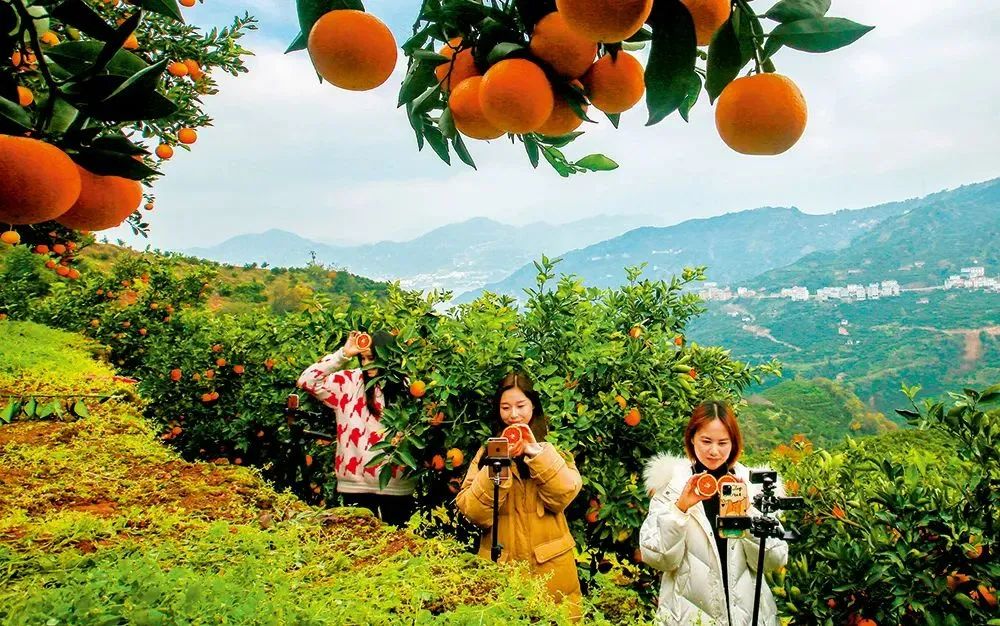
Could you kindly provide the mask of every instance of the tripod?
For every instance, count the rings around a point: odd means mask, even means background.
[[[780,497],[775,494],[777,473],[769,470],[751,471],[749,482],[762,485],[762,491],[754,499],[754,506],[761,512],[760,516],[751,517],[747,516],[718,516],[717,521],[718,530],[749,530],[751,535],[759,539],[759,546],[755,585],[752,626],[758,626],[760,602],[763,580],[766,543],[767,538],[779,538],[785,541],[794,541],[798,539],[798,534],[792,531],[785,531],[774,516],[777,511],[804,508],[804,500],[799,497]]]
[[[503,470],[505,467],[509,469],[511,462],[510,457],[487,457],[486,461],[489,466],[489,476],[494,485],[492,507],[492,521],[491,560],[497,562],[502,554],[503,547],[498,541],[499,506],[500,486],[503,480]]]

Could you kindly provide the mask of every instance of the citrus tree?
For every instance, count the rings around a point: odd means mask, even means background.
[[[464,139],[489,140],[505,136],[522,144],[533,167],[543,158],[563,177],[578,172],[616,169],[615,161],[595,153],[573,161],[561,151],[576,138],[599,110],[617,128],[621,116],[645,97],[649,115],[647,125],[654,125],[676,112],[685,120],[704,92],[716,106],[716,125],[722,140],[738,153],[775,156],[791,148],[804,132],[807,118],[806,100],[791,78],[777,73],[773,57],[783,47],[815,53],[827,52],[853,43],[872,28],[844,18],[828,16],[832,0],[781,0],[760,14],[745,0],[516,0],[480,2],[468,0],[422,0],[411,37],[400,46],[407,59],[407,72],[399,91],[398,106],[404,107],[420,150],[425,144],[450,165],[452,151],[463,163],[476,167]],[[377,18],[365,12],[361,0],[296,0],[301,30],[288,51],[307,49],[317,73],[332,85],[349,90],[367,90],[385,83],[396,65],[397,47],[391,31]],[[645,68],[634,53],[649,46]],[[766,33],[764,23],[775,25]]]
[[[143,187],[160,175],[156,164],[172,156],[176,145],[186,149],[197,140],[197,129],[212,122],[202,109],[201,97],[217,93],[211,71],[246,72],[242,59],[249,54],[237,41],[256,24],[250,15],[235,19],[231,26],[205,33],[185,23],[177,0],[135,0],[128,2],[93,0],[5,0],[0,3],[0,111],[0,222],[21,226],[0,236],[5,243],[45,247],[48,255],[52,246],[81,241],[74,231],[100,231],[128,221],[136,232],[145,233],[147,226],[137,211],[142,204],[151,211],[153,198]],[[66,255],[52,255],[56,270]]]
[[[897,411],[919,428],[847,444],[842,450],[812,452],[804,441],[794,442],[803,454],[774,459],[786,478],[786,489],[806,498],[806,511],[787,514],[786,525],[801,530],[802,541],[792,544],[788,568],[773,579],[779,603],[795,622],[873,626],[880,624],[1000,624],[996,587],[1000,576],[996,515],[1000,505],[1000,463],[996,442],[1000,429],[1000,412],[996,408],[1000,385],[981,391],[967,389],[950,395],[949,401],[914,401],[918,388],[905,389],[913,408]]]

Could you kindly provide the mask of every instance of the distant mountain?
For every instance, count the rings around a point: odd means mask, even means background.
[[[873,229],[857,237],[847,249],[818,252],[805,256],[789,266],[768,271],[748,282],[753,286],[778,288],[799,285],[814,290],[821,286],[896,280],[905,288],[941,285],[948,276],[958,274],[963,267],[982,264],[995,276],[1000,270],[1000,178],[981,183],[972,184],[894,205],[900,210]]]
[[[819,250],[835,250],[845,248],[856,237],[866,232],[883,220],[906,210],[906,203],[894,203],[857,210],[844,210],[830,214],[816,215],[806,214],[795,208],[768,207],[731,213],[713,218],[690,220],[674,226],[640,228],[611,239],[565,254],[557,269],[561,273],[579,275],[588,286],[617,286],[624,281],[623,267],[648,263],[644,276],[653,279],[668,278],[687,266],[708,265],[709,280],[728,283],[747,279],[769,269],[785,266],[806,255]],[[532,264],[527,264],[504,280],[486,285],[484,290],[521,297],[523,288],[534,284],[536,272]],[[461,296],[458,301],[469,301],[479,294],[478,290]]]
[[[405,287],[421,289],[440,288],[461,292],[498,280],[543,254],[553,256],[615,236],[641,225],[661,223],[661,218],[647,215],[597,216],[566,224],[537,223],[524,226],[512,226],[484,218],[477,218],[439,228],[407,242],[386,242],[357,246],[337,246],[314,241],[282,230],[270,230],[263,233],[237,236],[215,246],[185,250],[186,254],[238,265],[266,262],[271,265],[291,267],[306,265],[314,252],[317,262],[339,266],[358,274],[381,280],[400,280]]]

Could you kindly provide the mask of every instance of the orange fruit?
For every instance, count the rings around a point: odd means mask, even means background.
[[[235,365],[232,369],[233,373],[238,375],[242,375],[244,373],[245,369],[243,365]]]
[[[636,339],[642,336],[642,328],[639,326],[633,326],[628,333],[631,338]]]
[[[515,444],[522,440],[523,436],[521,429],[521,425],[510,425],[504,429],[501,436],[507,439],[510,444]]]
[[[204,72],[198,62],[192,59],[186,59],[182,62],[188,67],[188,74],[194,81],[200,80],[204,76]]]
[[[419,398],[424,396],[426,392],[426,385],[423,381],[417,380],[410,384],[409,389],[410,394],[415,398]]]
[[[485,140],[495,139],[505,134],[503,130],[497,128],[486,119],[481,104],[480,95],[483,78],[479,76],[474,76],[463,81],[452,91],[448,102],[456,128],[462,134],[470,138]]]
[[[224,347],[220,344],[213,344],[211,347],[211,351],[214,353],[218,353],[222,351]]]
[[[17,86],[18,101],[21,107],[26,107],[32,104],[34,100],[33,94],[28,88],[21,86]]]
[[[189,71],[187,65],[180,61],[176,61],[171,63],[167,66],[167,71],[172,75],[176,77],[182,77],[187,75]]]
[[[732,149],[743,154],[758,155],[775,155],[784,152],[794,145],[804,132],[807,120],[807,109],[805,99],[795,83],[785,76],[773,73],[766,73],[738,78],[727,85],[718,98],[715,115],[717,128],[721,138]]]
[[[639,30],[651,12],[653,0],[556,0],[556,8],[564,17],[568,26],[582,36],[597,42],[612,43],[627,39]]]
[[[640,413],[637,408],[632,408],[626,415],[624,419],[625,423],[630,427],[634,427],[638,425],[641,419]]]
[[[20,243],[20,236],[17,232],[12,230],[8,230],[0,234],[0,242],[10,245],[16,245]]]
[[[51,259],[47,261],[46,260],[45,267],[48,269],[53,269],[57,266],[55,260]]]
[[[94,328],[96,328],[100,326],[100,320],[98,319],[92,319],[90,322],[90,326]]]
[[[543,70],[533,62],[523,59],[506,59],[492,66],[486,73],[480,88],[480,101],[485,118],[496,127],[508,132],[520,134],[534,132],[546,122],[551,114],[554,104],[554,95],[550,84]]]
[[[626,399],[622,396],[618,394],[615,398],[615,400],[623,411],[627,408],[627,403]]]
[[[197,134],[195,130],[191,128],[183,128],[178,131],[177,137],[179,142],[183,144],[189,145],[195,143],[197,139]]]
[[[58,266],[55,271],[59,276],[66,277],[70,272],[69,268],[65,266]]]
[[[702,497],[713,497],[718,490],[718,484],[716,478],[710,474],[706,473],[701,475],[700,475],[695,484],[695,493]]]
[[[443,470],[445,466],[445,461],[442,456],[438,454],[433,456],[431,462],[431,466],[434,470],[439,471]]]
[[[59,43],[59,38],[57,34],[51,31],[48,31],[40,36],[39,42],[48,45],[55,45]]]
[[[586,515],[586,521],[591,524],[597,524],[599,517],[599,511],[591,509],[593,510],[588,511]]]
[[[605,55],[595,62],[581,79],[592,104],[603,112],[612,114],[621,113],[630,109],[641,100],[645,90],[643,68],[637,59],[624,51],[619,51],[616,59],[610,54]]]
[[[543,135],[555,137],[565,135],[574,131],[582,124],[584,120],[578,116],[576,112],[566,99],[556,95],[552,112],[546,121],[536,132]],[[589,108],[586,104],[582,106],[584,113]],[[582,88],[582,84],[577,81],[572,82]]]
[[[226,359],[222,358],[218,358],[216,361],[216,365],[220,368],[225,366],[227,363]]]
[[[48,143],[30,138],[0,135],[0,185],[0,222],[12,224],[32,224],[50,220],[70,210],[80,193],[80,177],[77,166],[62,150]]]
[[[674,342],[676,346],[682,346],[684,341],[684,340],[683,336],[678,336],[674,338]]]
[[[189,8],[195,6],[196,2],[196,0],[178,0],[181,5]]]
[[[159,144],[155,150],[155,154],[162,160],[166,160],[170,159],[174,155],[174,151],[172,147],[166,144]]]
[[[207,379],[214,379],[215,375],[215,371],[211,369],[207,369],[204,373],[204,377]]]
[[[546,63],[559,75],[569,78],[577,78],[587,71],[596,56],[598,47],[596,42],[571,29],[562,14],[557,11],[544,16],[534,27],[529,44],[531,52],[535,57]]]
[[[81,230],[98,231],[118,226],[133,212],[137,210],[142,200],[142,187],[138,181],[115,176],[99,176],[82,168],[78,168],[81,181],[81,191],[77,200],[71,209],[57,218],[59,223],[70,228]]]
[[[696,379],[698,374],[697,375],[697,371],[693,368],[691,368],[688,373],[688,374],[692,379]]]
[[[694,22],[697,44],[699,46],[706,46],[710,44],[715,33],[725,22],[729,17],[731,10],[730,0],[681,0],[691,14]]]
[[[429,421],[430,425],[435,427],[440,425],[444,422],[446,417],[444,412],[438,411]]]
[[[457,468],[461,466],[464,462],[464,454],[459,448],[453,448],[448,450],[446,455],[448,459],[451,463],[452,468]]]
[[[139,43],[137,38],[134,33],[129,35],[123,44],[122,47],[127,50],[135,50],[139,48]]]
[[[447,93],[458,86],[464,81],[469,78],[481,75],[475,64],[471,47],[460,50],[456,53],[462,42],[462,38],[457,37],[452,39],[439,50],[439,54],[449,58],[449,62],[443,62],[435,68],[435,74],[441,86],[443,92]]]
[[[182,369],[176,368],[171,370],[170,374],[170,378],[174,383],[180,380],[182,376]]]
[[[44,244],[38,244],[34,249],[35,254],[49,254],[49,247]]]
[[[59,255],[63,255],[67,250],[66,246],[62,244],[58,243],[52,246],[52,250],[55,254]]]
[[[397,50],[395,40],[390,30],[382,21],[370,14],[355,10],[335,10],[327,13],[315,22],[309,34],[307,47],[315,69],[323,78],[335,86],[354,91],[369,90],[379,86],[389,78],[396,64]]]
[[[996,588],[988,587],[984,584],[980,584],[977,588],[981,598],[985,604],[991,608],[995,608],[998,606],[998,602],[996,594]]]

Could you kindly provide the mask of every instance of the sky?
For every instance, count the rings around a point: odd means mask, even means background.
[[[829,14],[877,27],[853,45],[824,55],[781,49],[774,58],[778,71],[794,79],[807,100],[809,119],[804,136],[791,150],[774,158],[735,154],[717,137],[713,109],[703,93],[687,124],[676,114],[649,128],[644,102],[623,115],[618,131],[604,119],[564,150],[571,159],[601,151],[621,164],[618,170],[561,178],[544,163],[532,170],[521,146],[504,141],[468,142],[479,171],[459,163],[448,167],[427,148],[419,152],[404,112],[394,105],[406,62],[401,53],[395,74],[383,85],[369,92],[347,92],[318,81],[305,51],[282,54],[298,30],[293,0],[208,0],[184,12],[189,22],[205,28],[228,25],[233,16],[248,11],[259,19],[259,29],[241,40],[256,55],[247,59],[249,74],[215,76],[221,93],[205,98],[205,110],[215,123],[201,131],[191,153],[181,150],[161,168],[165,176],[155,184],[156,210],[144,214],[151,227],[149,240],[133,236],[126,227],[106,232],[109,240],[122,239],[134,246],[176,250],[216,244],[236,235],[279,228],[319,241],[354,243],[412,239],[439,226],[481,216],[516,225],[540,221],[562,223],[599,215],[644,214],[668,224],[762,206],[795,206],[811,214],[905,199],[1000,176],[1000,82],[995,60],[1000,58],[1000,1],[834,0]],[[365,9],[386,21],[401,44],[409,34],[420,0],[367,0]],[[773,2],[758,0],[753,4],[762,14]]]

